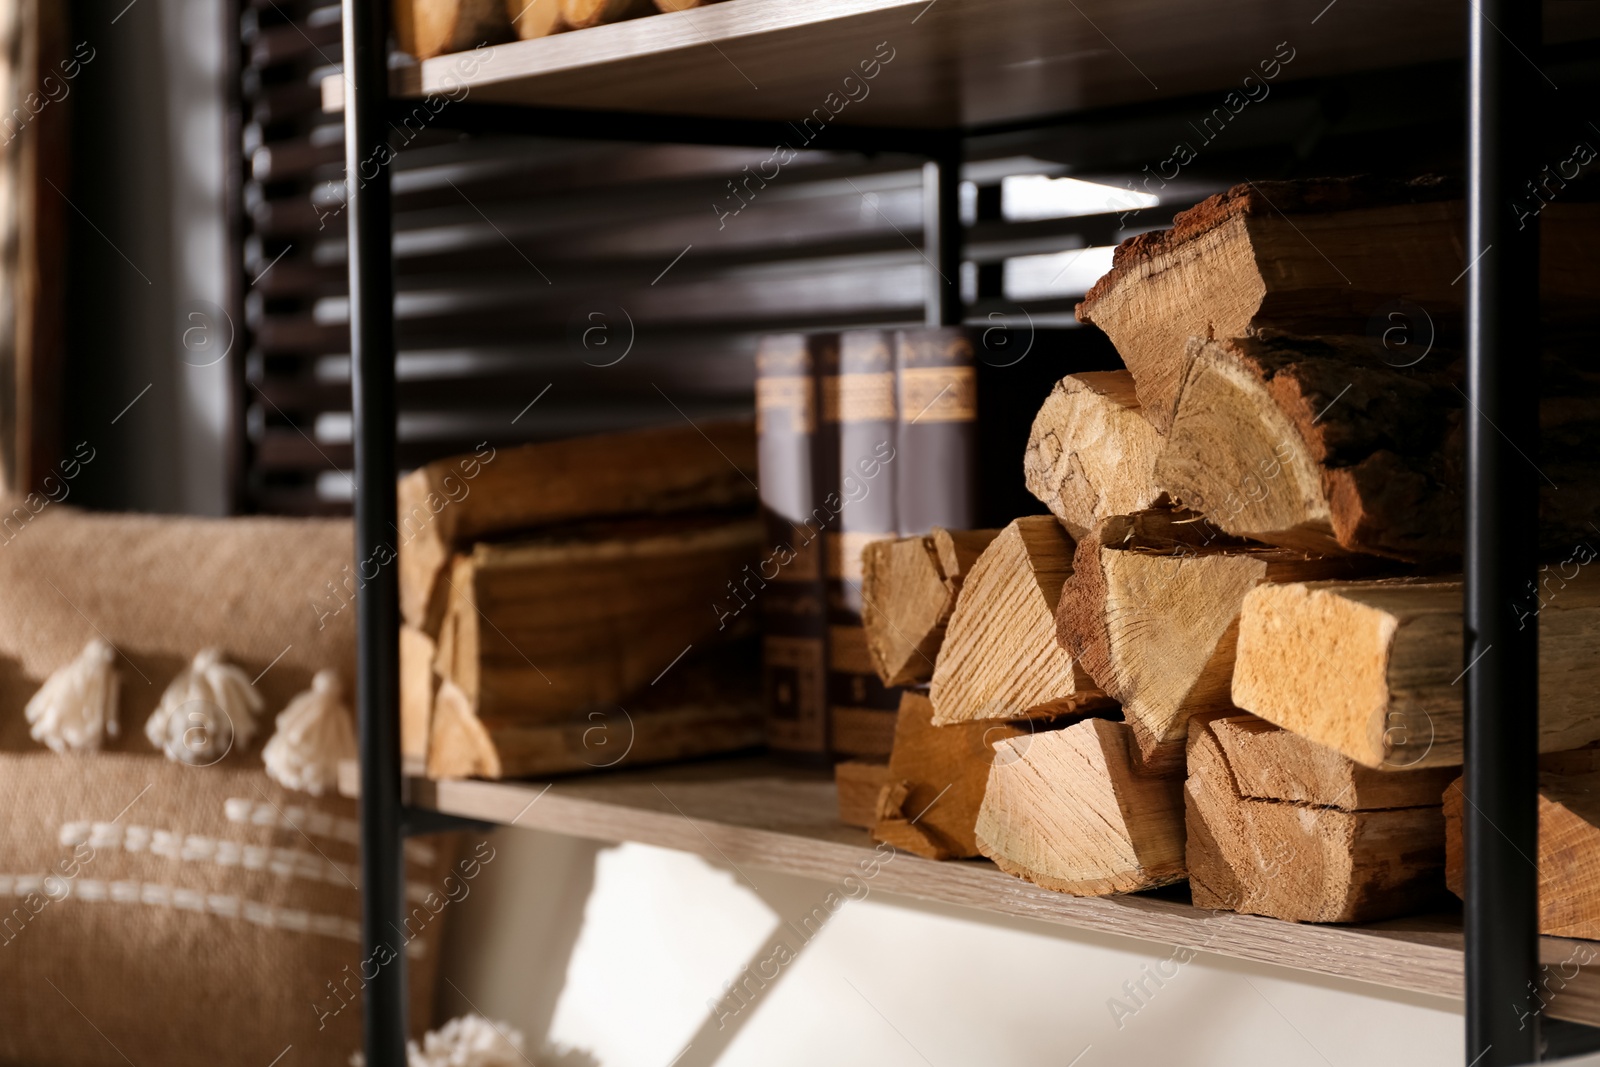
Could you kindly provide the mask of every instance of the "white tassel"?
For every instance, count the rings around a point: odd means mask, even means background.
[[[223,661],[221,651],[205,648],[194,657],[193,663],[171,682],[145,726],[145,733],[150,742],[174,761],[201,766],[217,763],[236,744],[247,748],[256,731],[255,715],[262,709],[264,702],[242,670]]]
[[[438,1030],[426,1033],[421,1048],[414,1040],[407,1043],[408,1067],[523,1067],[532,1062],[524,1053],[525,1039],[522,1033],[507,1024],[493,1022],[479,1015],[469,1014],[450,1021]],[[359,1052],[352,1055],[349,1062],[352,1067],[364,1067],[365,1057]]]
[[[342,701],[339,679],[335,671],[323,670],[315,675],[311,689],[296,696],[276,718],[276,730],[262,754],[268,776],[288,788],[321,796],[325,790],[336,785],[339,760],[355,758],[356,744],[350,713]]]
[[[52,673],[26,706],[25,713],[32,737],[56,752],[97,752],[106,736],[117,737],[119,728],[117,718],[118,678],[113,666],[116,654],[109,642],[97,637],[89,641],[76,659]]]

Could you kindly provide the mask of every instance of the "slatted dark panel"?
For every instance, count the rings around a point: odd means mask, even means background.
[[[394,172],[401,462],[409,466],[489,440],[496,445],[750,410],[754,339],[771,330],[919,322],[923,296],[920,161],[907,157],[805,152],[767,183],[750,176],[771,151],[458,136],[443,130],[406,128]],[[969,141],[965,292],[972,320],[1062,325],[1110,245],[1133,232],[1167,224],[1173,212],[1241,177],[1262,178],[1370,169],[1374,143],[1388,148],[1394,172],[1453,166],[1459,152],[1450,73],[1421,70],[1285,87],[1247,110],[1175,178],[1163,164],[1179,140],[1197,141],[1184,116],[1206,114],[1218,101],[1124,109],[1042,131],[989,134]],[[325,0],[243,0],[242,42],[245,390],[243,506],[251,510],[297,513],[341,510],[349,493],[349,369],[342,189],[342,125],[319,111],[318,79],[340,64],[338,6]],[[1114,187],[1096,213],[1023,221],[1005,216],[1000,189],[1007,175],[1070,173]],[[1135,184],[1159,192],[1160,206],[1132,212],[1122,191]],[[1286,150],[1284,129],[1317,131]],[[1035,259],[1085,249],[1080,258]]]

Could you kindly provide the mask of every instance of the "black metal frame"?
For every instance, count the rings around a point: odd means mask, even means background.
[[[1538,350],[1527,331],[1538,322],[1538,228],[1517,229],[1511,204],[1530,155],[1533,61],[1540,44],[1540,6],[1516,0],[1466,0],[1470,29],[1468,68],[1468,249],[1475,258],[1466,273],[1470,419],[1467,440],[1465,773],[1467,1062],[1475,1067],[1533,1063],[1541,1054],[1598,1048],[1597,1029],[1550,1023],[1542,1048],[1533,992],[1539,969],[1536,876],[1527,857],[1536,855],[1536,628],[1518,628],[1514,606],[1535,576],[1537,486],[1515,441],[1537,442],[1537,383],[1520,351]],[[392,566],[396,476],[393,281],[388,121],[408,108],[388,99],[386,2],[343,0],[347,185],[358,574],[358,675],[364,952],[381,966],[366,988],[364,1009],[366,1061],[378,1067],[404,1064],[407,996],[403,953],[392,947],[403,917],[402,836],[444,827],[433,815],[404,805],[398,745],[398,579]],[[788,123],[586,111],[462,102],[433,120],[466,132],[725,145],[791,144],[797,129]],[[977,131],[838,128],[826,130],[823,147],[924,155],[928,324],[958,324],[962,319],[959,184],[963,139]]]

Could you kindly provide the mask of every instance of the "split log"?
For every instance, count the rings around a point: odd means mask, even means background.
[[[702,649],[746,626],[721,627],[711,601],[757,552],[760,523],[754,519],[662,531],[657,523],[646,522],[646,535],[605,537],[480,544],[456,560],[445,583],[450,594],[448,636],[441,630],[440,675],[459,687],[475,716],[525,725],[598,711],[608,712],[640,688],[650,686],[690,645]]]
[[[935,525],[930,533],[941,570],[947,583],[953,583],[955,591],[958,592],[967,575],[983,552],[999,533],[997,529],[953,530]]]
[[[887,762],[851,760],[837,763],[833,769],[838,800],[839,820],[845,824],[870,830],[877,822],[879,796],[888,780],[889,771]]]
[[[1240,797],[1284,801],[1355,811],[1390,808],[1427,807],[1439,804],[1456,772],[1455,768],[1429,768],[1413,770],[1376,770],[1360,765],[1331,749],[1251,715],[1230,715],[1210,721],[1211,730],[1225,755]]]
[[[951,532],[937,526],[931,535],[870,543],[863,550],[862,619],[869,654],[878,677],[888,687],[928,682],[967,570],[999,530]]]
[[[1234,704],[1373,768],[1453,766],[1462,763],[1462,585],[1456,579],[1387,579],[1355,583],[1261,585],[1246,596],[1241,616],[1232,690]],[[1585,567],[1574,570],[1571,580],[1553,579],[1545,589],[1546,600],[1533,596],[1526,605],[1508,605],[1530,622],[1536,615],[1540,633],[1540,751],[1570,750],[1600,739],[1600,709],[1592,698],[1600,685],[1600,577]]]
[[[565,30],[569,28],[563,20],[560,0],[503,0],[518,39],[526,40],[542,38]]]
[[[1444,827],[1440,805],[1353,811],[1298,802],[1285,798],[1259,799],[1241,796],[1235,784],[1235,772],[1207,717],[1190,720],[1188,777],[1184,787],[1187,835],[1186,851],[1192,899],[1195,907],[1224,909],[1304,922],[1363,922],[1398,916],[1434,903],[1443,891]]]
[[[730,684],[722,671],[703,682],[701,698],[676,705],[671,697],[552,722],[526,723],[479,719],[463,691],[452,682],[442,682],[436,698],[426,763],[427,777],[436,780],[475,777],[495,779],[553,775],[629,768],[740,751],[758,746],[763,740],[762,714],[756,681],[752,675],[746,684]]]
[[[1177,501],[1205,512],[1209,520],[1230,534],[1320,553],[1347,551],[1423,561],[1460,556],[1465,408],[1459,361],[1436,349],[1428,363],[1402,369],[1383,365],[1363,338],[1274,334],[1226,341],[1191,340],[1186,378],[1156,466],[1156,480]],[[1540,448],[1529,447],[1529,475],[1540,479],[1540,550],[1553,556],[1592,536],[1591,520],[1600,499],[1600,379],[1588,368],[1594,336],[1580,331],[1547,337],[1541,357]]]
[[[1540,932],[1547,935],[1600,940],[1600,773],[1567,774],[1540,771],[1539,780],[1537,865]],[[1456,779],[1445,792],[1443,808],[1446,826],[1446,877],[1451,892],[1464,897],[1463,803],[1462,780]]]
[[[1382,365],[1363,338],[1277,336],[1234,340],[1191,340],[1187,371],[1156,469],[1156,479],[1178,502],[1198,510],[1228,534],[1317,553],[1364,552],[1413,561],[1458,555],[1461,542],[1461,446],[1463,397],[1450,374],[1417,368],[1402,370]]]
[[[982,720],[1010,720],[1076,713],[1113,705],[1074,658],[1056,642],[1054,616],[1063,583],[1072,570],[1072,541],[1052,516],[1031,516],[1018,519],[1002,530],[972,566],[947,628],[929,689],[937,725]]]
[[[904,693],[898,715],[886,783],[879,800],[878,818],[872,830],[873,838],[932,860],[979,856],[975,827],[998,742],[1027,735],[1027,729],[1004,723],[971,723],[948,726],[933,726],[931,701],[919,693]]]
[[[1371,563],[1350,557],[1309,557],[1291,550],[1242,545],[1223,538],[1212,544],[1172,544],[1165,539],[1141,539],[1130,517],[1107,524],[1077,543],[1072,574],[1064,583],[1055,618],[1057,639],[1110,698],[1120,701],[1134,736],[1142,765],[1152,773],[1182,773],[1188,719],[1192,714],[1233,709],[1231,687],[1240,611],[1246,594],[1258,584],[1371,574]],[[1205,526],[1170,524],[1171,534],[1186,531],[1198,542]]]
[[[1134,377],[1144,414],[1161,433],[1169,432],[1187,369],[1183,355],[1189,337],[1241,338],[1269,327],[1303,333],[1362,333],[1401,297],[1423,308],[1444,335],[1458,333],[1464,289],[1456,282],[1471,258],[1461,246],[1464,212],[1458,184],[1434,178],[1405,181],[1359,178],[1240,184],[1177,215],[1172,229],[1137,235],[1118,246],[1112,268],[1078,304],[1078,319],[1099,326],[1109,336]],[[1546,205],[1543,230],[1554,238],[1541,248],[1545,317],[1584,316],[1600,281],[1592,251],[1600,224],[1600,205],[1573,202]],[[1384,353],[1375,341],[1373,358]]]
[[[402,625],[400,632],[400,718],[402,759],[409,763],[419,763],[426,758],[431,716],[438,680],[434,665],[436,645],[427,635],[409,626]]]
[[[1134,774],[1132,735],[1124,723],[1090,718],[1065,729],[1025,734],[997,743],[975,831],[978,849],[1004,870],[1051,889],[1086,897],[1137,891],[1180,881],[1185,877],[1182,778],[1151,778]]]
[[[1159,495],[1154,471],[1161,440],[1142,412],[1128,371],[1103,371],[1066,376],[1056,386],[1034,420],[1023,464],[1027,487],[1076,538],[1082,538],[1109,517],[1152,507]]]
[[[452,555],[477,541],[559,524],[602,518],[753,508],[756,502],[756,452],[753,422],[739,420],[575,438],[453,457],[425,465],[401,479],[398,489],[398,524],[401,609],[406,622],[433,636],[439,631],[447,590],[443,575]]]
[[[511,39],[511,29],[505,0],[394,0],[393,9],[396,39],[399,49],[420,60],[444,54],[466,51],[483,44],[496,44]]]
[[[447,677],[440,682],[432,712],[426,767],[428,777],[435,779],[469,777],[504,778],[607,770],[740,751],[762,743],[763,735],[758,657],[753,638],[734,641],[685,658],[657,680],[626,695],[621,701],[559,715],[481,715],[467,690]]]
[[[576,29],[614,22],[652,13],[656,10],[650,0],[560,0],[562,18],[566,25]]]

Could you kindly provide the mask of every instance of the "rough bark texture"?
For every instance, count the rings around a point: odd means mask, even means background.
[[[1193,342],[1189,347],[1190,362],[1167,437],[1156,467],[1156,478],[1178,502],[1199,510],[1228,534],[1318,553],[1365,552],[1413,561],[1454,556],[1460,552],[1462,406],[1453,372],[1420,366],[1402,370],[1381,365],[1359,338],[1277,337]]]
[[[1119,245],[1112,268],[1078,305],[1079,320],[1100,326],[1109,335],[1134,377],[1146,415],[1161,433],[1168,432],[1186,371],[1185,345],[1189,337],[1231,339],[1271,329],[1308,333],[1372,334],[1374,362],[1410,360],[1409,343],[1428,330],[1449,345],[1460,337],[1463,288],[1456,281],[1471,259],[1462,246],[1464,215],[1460,183],[1432,177],[1407,181],[1362,177],[1242,184],[1180,213],[1169,230],[1137,235]],[[1600,271],[1592,252],[1600,218],[1600,205],[1572,200],[1548,205],[1542,216],[1547,239],[1542,246],[1543,312],[1547,322],[1589,318]],[[1395,334],[1389,314],[1400,307],[1411,336]]]

